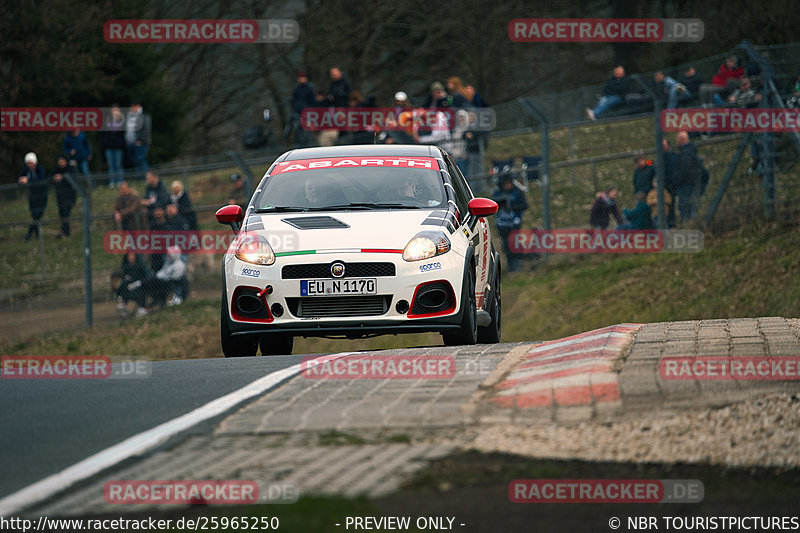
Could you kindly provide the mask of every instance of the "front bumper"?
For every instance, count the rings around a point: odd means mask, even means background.
[[[461,300],[465,258],[452,251],[428,260],[407,262],[397,253],[316,254],[281,257],[271,266],[260,266],[244,262],[233,256],[227,256],[224,267],[229,329],[232,335],[247,335],[269,333],[282,333],[303,336],[337,336],[354,337],[398,333],[454,331],[460,327]],[[335,262],[344,263],[347,277],[347,266],[356,263],[365,264],[390,263],[394,265],[395,275],[363,276],[376,279],[376,291],[375,295],[333,296],[301,296],[301,279],[332,279],[317,277],[284,279],[284,267],[293,266],[303,270],[302,265],[328,265]],[[449,294],[451,300],[432,311],[414,306],[420,295],[420,286],[434,287]],[[255,303],[254,298],[260,298],[266,312],[249,315],[239,312],[239,302],[244,293],[246,303]],[[272,312],[276,304],[282,310],[282,314]],[[272,291],[268,294],[264,289],[269,286]]]

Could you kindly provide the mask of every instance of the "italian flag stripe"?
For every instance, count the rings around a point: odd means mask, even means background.
[[[391,253],[400,254],[404,251],[400,249],[384,249],[371,248],[367,249],[332,249],[310,250],[283,252],[274,253],[276,257],[281,257],[301,255],[311,255],[337,253]]]

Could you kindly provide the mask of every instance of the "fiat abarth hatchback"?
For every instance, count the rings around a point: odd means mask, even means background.
[[[259,184],[245,212],[236,204],[221,208],[216,215],[219,222],[231,225],[237,234],[223,260],[224,282],[221,307],[221,342],[225,356],[254,356],[260,346],[262,354],[290,354],[295,336],[353,338],[412,332],[439,332],[447,345],[499,342],[501,331],[500,266],[487,217],[497,212],[497,203],[485,198],[474,198],[465,180],[450,156],[438,147],[422,145],[363,145],[299,149],[283,153],[270,167]]]

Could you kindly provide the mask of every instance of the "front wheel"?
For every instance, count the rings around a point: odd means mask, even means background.
[[[254,336],[232,336],[230,331],[228,314],[226,292],[224,288],[221,303],[220,330],[220,338],[223,353],[225,357],[251,357],[256,355],[258,347],[258,337]]]
[[[459,332],[451,333],[442,333],[444,343],[446,346],[465,345],[473,345],[477,343],[478,337],[477,314],[477,307],[475,293],[475,276],[473,268],[470,268],[468,274],[464,280],[462,291],[462,314]]]

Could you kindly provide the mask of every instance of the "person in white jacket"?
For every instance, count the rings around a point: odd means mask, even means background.
[[[188,280],[186,276],[187,265],[182,259],[182,250],[177,246],[170,246],[167,251],[168,258],[162,267],[156,273],[149,284],[148,291],[155,305],[163,306],[169,293],[173,292],[173,298],[165,305],[180,305],[186,298],[188,291]]]

